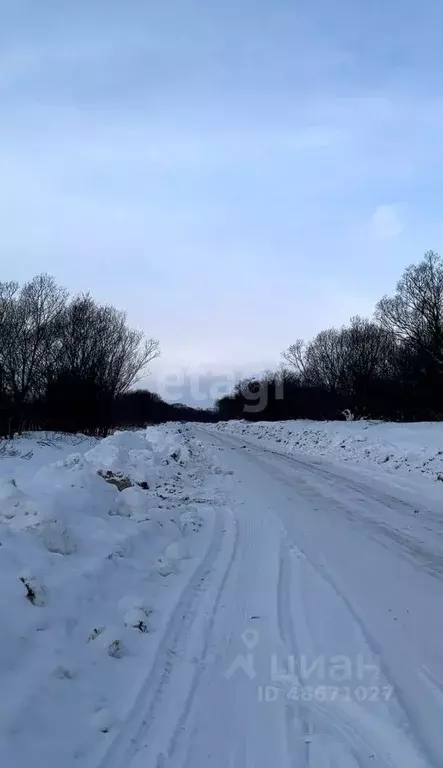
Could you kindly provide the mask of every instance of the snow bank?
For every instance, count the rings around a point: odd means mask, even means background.
[[[159,427],[137,432],[120,432],[100,441],[29,435],[5,445],[4,460],[0,460],[0,560],[2,635],[0,659],[0,678],[4,694],[1,700],[0,764],[19,768],[38,766],[68,766],[88,763],[101,747],[101,740],[125,718],[151,665],[162,629],[210,536],[216,500],[214,465],[185,427]]]
[[[34,473],[38,467],[54,462],[75,452],[83,454],[97,443],[96,438],[80,434],[76,435],[46,431],[24,433],[12,439],[0,439],[0,477],[13,473],[15,477]]]
[[[317,422],[301,420],[302,421],[260,422],[233,421],[219,423],[215,428],[237,435],[243,435],[247,440],[270,447],[280,452],[291,455],[299,453],[304,453],[327,457],[335,460],[370,466],[378,465],[389,472],[423,475],[434,480],[443,480],[443,423],[419,423],[403,424],[362,421],[348,422]]]

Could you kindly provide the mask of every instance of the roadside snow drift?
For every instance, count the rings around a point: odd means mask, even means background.
[[[287,455],[302,453],[326,457],[336,461],[343,461],[367,467],[378,465],[387,471],[401,474],[410,473],[416,476],[423,475],[435,480],[443,481],[443,423],[418,423],[402,424],[365,421],[343,422],[320,422],[301,420],[299,421],[265,422],[231,421],[218,423],[215,428],[231,434],[241,436],[257,444],[265,445]]]
[[[117,433],[101,441],[39,434],[4,444],[0,468],[0,560],[2,636],[0,660],[1,709],[0,765],[10,768],[63,766],[95,764],[131,710],[154,661],[162,631],[211,536],[215,492],[211,489],[212,465],[188,430],[175,427]]]

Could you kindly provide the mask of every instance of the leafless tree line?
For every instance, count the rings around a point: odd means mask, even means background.
[[[378,303],[372,320],[354,316],[346,327],[324,329],[307,343],[299,339],[283,353],[283,367],[278,373],[248,384],[259,392],[264,407],[253,418],[336,418],[347,408],[356,415],[400,420],[439,419],[443,416],[443,260],[437,253],[428,250],[421,262],[407,267],[392,296],[384,296]],[[245,410],[245,384],[228,397],[219,401],[219,410],[225,418],[242,416]],[[250,391],[246,400],[251,400]]]
[[[299,340],[288,348],[283,354],[283,358],[302,383],[314,387],[319,387],[331,392],[344,392],[355,395],[363,391],[374,379],[387,378],[393,373],[395,364],[395,340],[391,332],[372,321],[357,316],[352,318],[349,325],[338,329],[332,328],[322,331],[311,341],[307,344]]]
[[[133,386],[159,352],[158,343],[128,326],[125,313],[97,302],[87,293],[72,297],[48,275],[40,275],[24,285],[11,282],[0,284],[0,435],[12,434],[25,428],[57,429],[105,434],[112,425],[136,426],[155,421],[182,418],[212,419],[217,418],[338,418],[345,410],[359,416],[400,420],[443,419],[443,259],[430,250],[420,263],[412,265],[405,270],[392,296],[385,296],[378,302],[373,319],[354,317],[345,327],[323,330],[307,343],[299,339],[283,353],[283,365],[278,372],[253,380],[239,382],[231,396],[219,399],[217,413],[170,406],[147,391],[134,391]]]
[[[141,331],[128,327],[125,313],[110,306],[99,304],[88,294],[71,297],[49,275],[41,274],[22,286],[14,282],[0,283],[0,428],[3,434],[15,432],[30,426],[57,428],[57,420],[62,425],[92,431],[106,431],[113,401],[124,394],[141,376],[149,362],[159,354],[158,343],[152,339],[146,339]]]

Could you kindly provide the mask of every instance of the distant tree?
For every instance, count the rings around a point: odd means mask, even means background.
[[[318,387],[331,392],[348,393],[354,395],[367,388],[372,380],[388,374],[391,360],[395,346],[395,340],[391,332],[368,320],[357,316],[351,319],[349,326],[322,331],[306,344],[299,340],[283,353],[284,360],[293,368],[296,375],[304,385]]]
[[[40,395],[44,387],[48,363],[53,357],[61,319],[67,296],[66,292],[57,286],[52,277],[42,274],[27,283],[20,289],[13,283],[3,284],[0,290],[0,302],[2,309],[0,318],[1,328],[0,362],[3,386],[8,393],[13,406],[15,427],[19,428],[24,416],[25,404]]]
[[[20,430],[26,425],[51,424],[53,428],[107,430],[113,413],[113,401],[133,386],[149,364],[159,353],[158,343],[152,339],[146,339],[141,331],[129,327],[125,314],[110,306],[99,305],[88,293],[69,300],[67,292],[48,275],[41,274],[21,287],[16,283],[0,283],[0,435]]]
[[[207,422],[216,420],[215,411],[194,408],[180,404],[173,404],[165,402],[158,395],[146,390],[137,389],[126,393],[118,397],[115,401],[114,424],[127,427],[145,427],[151,424],[157,424],[170,421],[192,421]]]
[[[142,332],[128,327],[125,313],[121,312],[110,306],[103,306],[96,303],[89,294],[74,297],[65,310],[61,327],[60,346],[57,361],[59,369],[88,377],[94,380],[103,388],[109,390],[113,397],[120,395],[134,385],[148,365],[159,353],[158,342],[152,339],[145,340]]]
[[[76,296],[65,308],[61,319],[56,353],[47,369],[47,382],[46,399],[48,412],[53,414],[61,402],[71,402],[78,413],[77,430],[84,429],[85,418],[91,429],[98,429],[103,435],[108,430],[115,416],[113,401],[133,386],[151,361],[159,354],[158,343],[151,339],[145,341],[143,332],[128,327],[125,314],[109,306],[103,306],[94,301],[90,294]]]
[[[385,296],[377,303],[376,316],[383,327],[394,333],[399,340],[410,342],[418,349],[424,350],[441,363],[443,359],[443,260],[435,251],[427,251],[422,261],[418,264],[413,264],[408,267],[397,284],[396,293],[391,297]]]
[[[390,297],[384,296],[378,303],[376,309],[376,317],[383,327],[395,335],[398,342],[397,375],[401,397],[403,416],[409,418],[441,418],[443,411],[442,395],[443,391],[443,261],[435,251],[428,251],[421,262],[409,266],[397,284],[395,295]]]

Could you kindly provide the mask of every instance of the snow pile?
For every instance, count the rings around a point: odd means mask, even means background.
[[[301,421],[261,422],[232,421],[219,423],[216,428],[268,447],[279,452],[291,455],[302,453],[324,456],[335,460],[370,466],[376,464],[381,466],[386,471],[411,473],[424,475],[436,480],[443,480],[443,423],[416,423],[404,424],[360,421],[352,422],[319,422],[300,420]]]
[[[0,461],[0,561],[2,634],[0,676],[4,695],[1,702],[0,764],[23,768],[33,765],[82,765],[101,749],[101,739],[125,718],[154,659],[161,628],[165,624],[212,533],[216,497],[214,467],[188,429],[159,427],[137,432],[120,432],[101,441],[67,440],[40,446],[41,436],[28,436],[7,447],[20,451]],[[62,456],[59,461],[45,465],[41,456],[46,452]],[[22,460],[22,449],[33,454]]]

